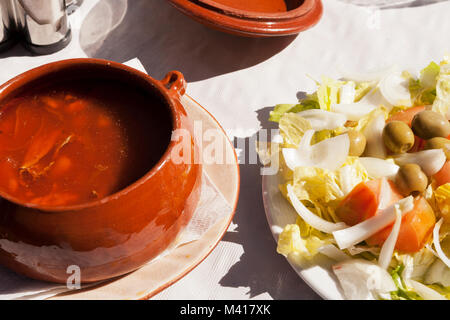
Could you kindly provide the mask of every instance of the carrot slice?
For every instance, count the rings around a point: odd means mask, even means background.
[[[447,161],[444,165],[439,172],[436,173],[433,177],[436,182],[436,187],[438,187],[442,185],[450,182],[450,161]]]
[[[432,233],[433,227],[436,221],[434,213],[431,207],[423,197],[418,197],[414,202],[414,206],[413,210],[405,214],[402,220],[400,231],[395,248],[400,251],[410,253],[416,252],[422,249],[429,239]],[[391,232],[393,226],[389,226],[376,234],[367,240],[365,241],[370,245],[377,245],[381,246],[387,238]]]
[[[415,141],[413,146],[408,152],[412,153],[413,152],[417,152],[423,150],[426,142],[426,140],[422,139],[417,136],[415,136]]]
[[[381,184],[380,180],[373,180],[366,183],[362,182],[353,188],[353,189],[341,202],[336,210],[336,213],[340,220],[350,225],[354,225],[362,221],[375,214],[378,207],[378,195],[380,191]]]
[[[337,216],[344,222],[350,225],[354,225],[363,221],[375,215],[380,204],[381,198],[381,189],[383,185],[383,178],[361,183],[354,187],[354,188],[341,202],[336,210]],[[402,197],[391,181],[386,180],[385,186],[389,188],[386,193],[390,198],[383,204],[387,206],[400,200]]]
[[[404,122],[410,126],[411,127],[414,116],[418,113],[424,110],[425,110],[425,106],[416,106],[397,113],[390,117],[386,122],[396,121],[400,121]]]

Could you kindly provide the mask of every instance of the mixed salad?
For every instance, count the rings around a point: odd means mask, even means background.
[[[279,134],[273,141],[269,151],[260,152],[260,158],[279,159],[280,173],[284,182],[278,188],[298,214],[296,224],[287,224],[279,235],[277,251],[295,263],[305,267],[319,255],[325,255],[333,261],[332,269],[347,299],[450,299],[450,66],[450,57],[439,63],[432,62],[417,75],[393,68],[363,80],[321,78],[316,91],[298,103],[277,105],[270,114],[270,120],[279,123]]]

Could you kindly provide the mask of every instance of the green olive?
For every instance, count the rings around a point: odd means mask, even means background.
[[[426,141],[424,148],[427,150],[432,149],[442,149],[446,155],[448,161],[449,159],[450,161],[450,140],[445,138],[440,137],[436,137]]]
[[[349,139],[350,143],[349,154],[351,156],[359,156],[364,152],[366,145],[366,139],[364,135],[360,132],[355,130],[350,130],[347,132]]]
[[[428,185],[428,178],[421,169],[419,165],[415,164],[408,164],[401,166],[395,178],[396,185],[401,193],[406,196],[411,194],[416,195],[424,192]]]
[[[383,135],[382,133],[383,140],[387,148],[391,151],[395,153],[404,153],[411,149],[414,144],[415,139],[414,135],[412,131],[406,123],[399,121],[393,121],[388,123],[387,123],[383,130]]]
[[[426,110],[421,112],[414,116],[412,123],[412,129],[415,135],[416,135],[423,139],[427,140],[436,137],[443,137],[445,138],[450,135],[450,125],[448,121],[444,116],[439,113],[432,111]]]

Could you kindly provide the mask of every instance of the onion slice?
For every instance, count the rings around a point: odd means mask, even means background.
[[[334,231],[333,235],[340,249],[346,249],[359,243],[365,240],[394,222],[396,218],[396,211],[395,207],[397,204],[403,216],[406,213],[412,210],[414,206],[413,201],[413,196],[408,197],[403,199],[383,210],[372,217],[360,223],[348,228],[342,230]]]
[[[367,125],[362,132],[366,138],[367,142],[365,154],[370,157],[380,158],[385,159],[386,157],[386,151],[384,142],[382,137],[382,133],[385,126],[385,119],[383,114],[380,114],[370,121]]]
[[[396,216],[396,219],[394,225],[390,234],[382,246],[378,261],[379,266],[384,269],[387,270],[390,264],[400,230],[402,218],[402,214],[397,203],[394,207]]]
[[[443,218],[441,218],[436,224],[433,230],[433,242],[437,256],[441,259],[443,263],[445,263],[450,269],[450,260],[444,253],[440,244],[439,234],[441,226],[443,223]]]
[[[372,262],[361,259],[350,259],[336,264],[332,266],[332,270],[338,279],[346,298],[352,300],[373,300],[378,298],[382,295],[396,290],[396,286],[392,278],[388,272]]]
[[[306,208],[303,204],[297,197],[294,192],[292,185],[288,184],[287,187],[288,196],[294,208],[301,218],[308,224],[312,227],[320,231],[327,233],[331,233],[334,231],[343,229],[348,226],[344,223],[333,223],[321,218]]]
[[[342,104],[349,104],[354,102],[356,95],[356,87],[355,82],[352,81],[345,84],[340,88],[339,95],[339,103]]]
[[[379,202],[377,210],[383,210],[387,208],[392,202],[392,197],[393,195],[391,190],[392,190],[386,178],[382,178],[381,181],[381,186],[380,191]]]
[[[426,300],[447,300],[447,299],[436,291],[421,283],[417,281],[410,279],[409,279],[407,284],[413,288],[420,296]]]
[[[399,166],[389,161],[383,159],[370,157],[360,157],[359,160],[368,173],[371,178],[376,179],[384,177],[391,179],[396,175],[399,169]]]
[[[351,259],[351,257],[346,254],[342,251],[338,249],[335,245],[331,244],[321,246],[318,250],[320,253],[338,262],[342,262]]]
[[[408,80],[403,77],[401,71],[396,71],[390,73],[381,80],[379,84],[380,90],[383,96],[388,102],[394,106],[402,105],[409,107],[412,105],[411,101],[411,97],[409,89],[409,84]]]
[[[384,66],[383,68],[379,69],[351,71],[350,72],[348,67],[343,68],[343,66],[338,67],[339,73],[343,75],[342,78],[345,80],[352,80],[358,82],[378,82],[388,75],[397,70],[398,70],[398,66],[394,65],[389,66]]]
[[[413,153],[406,153],[395,157],[394,159],[397,164],[402,165],[412,163],[419,165],[427,176],[431,176],[441,170],[446,161],[446,157],[444,151],[441,149],[432,149],[430,150],[426,150]]]
[[[336,113],[323,110],[319,109],[313,109],[309,110],[305,110],[296,114],[306,119],[310,122],[312,129],[316,131],[325,130],[332,130],[338,127],[342,127],[347,121],[347,117],[343,114]]]
[[[332,105],[331,108],[332,111],[346,116],[348,120],[357,121],[375,109],[376,109],[376,106],[370,104],[363,101],[355,103],[345,103]]]
[[[283,148],[282,151],[284,159],[288,168],[294,171],[296,167],[301,166],[319,167],[333,171],[337,169],[344,164],[348,156],[350,145],[349,137],[345,134],[324,140],[311,146],[310,144],[314,131],[309,129],[305,133],[297,149],[293,148]]]

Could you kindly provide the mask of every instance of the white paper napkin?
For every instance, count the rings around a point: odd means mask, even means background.
[[[147,263],[151,263],[157,259],[168,254],[175,248],[181,245],[201,238],[214,224],[227,215],[232,214],[231,206],[226,200],[205,172],[203,172],[202,179],[201,195],[195,212],[191,220],[182,233],[171,247],[171,249],[165,251],[160,256]],[[69,290],[66,286],[56,284],[33,280],[15,273],[5,268],[0,266],[0,300],[5,299],[45,299],[55,295]],[[147,72],[140,61],[136,58],[125,63],[127,65],[143,72]],[[86,289],[86,286],[81,287]]]

